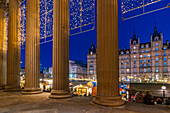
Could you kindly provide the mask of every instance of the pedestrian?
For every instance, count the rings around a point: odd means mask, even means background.
[[[144,100],[144,104],[150,105],[154,105],[154,101],[152,96],[149,91],[147,91],[145,97],[144,95],[144,99],[142,100]]]
[[[136,94],[135,101],[137,103],[143,103],[143,99],[144,97],[142,91],[140,91]]]

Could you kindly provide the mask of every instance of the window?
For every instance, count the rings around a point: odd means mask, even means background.
[[[121,62],[121,66],[122,65],[125,63]]]
[[[143,69],[140,69],[141,74],[143,71]]]
[[[122,68],[121,73],[124,73],[123,69]]]
[[[159,72],[158,68],[156,68],[155,71],[157,74]]]
[[[134,60],[134,63],[136,63],[136,60]]]
[[[158,58],[156,58],[155,60],[157,63],[158,59]]]
[[[146,73],[146,68],[144,68],[144,72]]]
[[[136,56],[133,57],[136,58]]]
[[[164,61],[167,61],[167,58],[164,58]]]
[[[141,63],[144,61],[140,60],[140,64]]]
[[[159,63],[155,63],[155,66],[159,66]]]
[[[156,43],[155,45],[157,48],[158,44],[158,43]]]
[[[123,60],[123,58],[120,59]]]
[[[151,71],[151,69],[149,67],[148,70],[149,74]]]
[[[164,56],[167,56],[167,53],[164,53]]]
[[[144,60],[144,63],[146,63],[146,60]]]
[[[136,47],[133,48],[136,49]]]
[[[146,64],[144,64],[144,67],[146,67]]]
[[[155,48],[155,51],[158,51],[158,48]]]
[[[122,68],[124,68],[123,64],[121,67]]]
[[[134,73],[137,73],[136,69],[134,69]]]
[[[148,64],[148,67],[150,67],[150,64]]]
[[[94,71],[90,70],[90,74],[93,74],[93,72]]]
[[[157,37],[155,40],[156,41],[158,41]]]
[[[145,51],[148,53],[148,50]]]
[[[166,47],[164,47],[164,50],[166,50]]]
[[[129,59],[129,57],[126,58]]]
[[[133,52],[136,53],[136,51]]]
[[[150,54],[148,54],[148,57],[150,57]]]
[[[144,47],[142,44],[141,48],[143,49]]]
[[[127,65],[127,68],[129,68],[129,65]]]
[[[134,68],[136,68],[136,65],[134,65]]]
[[[146,48],[148,48],[148,45],[146,45]]]
[[[141,67],[144,65],[140,64],[140,68]]]
[[[127,69],[127,73],[129,73],[129,69]]]
[[[167,66],[167,63],[165,61],[164,66]]]
[[[129,52],[127,52],[127,55],[129,55]]]
[[[129,61],[127,61],[127,64],[129,64]]]
[[[164,72],[168,72],[167,68],[164,68]]]
[[[140,59],[141,58],[144,56],[140,55]]]
[[[158,53],[156,53],[155,56],[158,56]]]
[[[90,57],[90,59],[94,59],[94,57]]]
[[[93,63],[93,60],[91,60],[90,63]]]
[[[91,67],[93,67],[93,64],[90,64]]]
[[[137,42],[132,43],[135,45],[136,43]]]
[[[148,61],[149,64],[150,60],[150,58]]]
[[[90,70],[93,70],[93,67],[90,67]]]
[[[121,55],[123,55],[123,52],[121,52]]]
[[[144,55],[144,58],[146,58],[146,55]]]
[[[144,53],[143,49],[142,52],[143,53]]]

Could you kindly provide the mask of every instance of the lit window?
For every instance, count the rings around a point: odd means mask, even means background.
[[[157,63],[158,59],[158,58],[156,58],[155,60]]]
[[[136,56],[133,57],[136,58]]]
[[[142,52],[143,53],[144,53],[143,49]]]
[[[123,58],[120,59],[123,60]]]
[[[158,43],[156,43],[155,45],[157,48],[158,44]]]
[[[93,70],[93,67],[90,67],[90,70]]]
[[[164,61],[167,61],[167,58],[164,58]]]
[[[129,59],[129,57],[126,58]]]
[[[150,54],[148,54],[148,57],[150,57]]]
[[[148,64],[148,67],[150,67],[150,64]]]
[[[91,56],[93,53],[94,52],[91,52]]]
[[[93,64],[90,64],[91,67],[93,67]]]
[[[155,63],[155,66],[159,66],[159,63]]]
[[[140,59],[141,58],[144,56],[140,55]]]
[[[127,52],[127,55],[129,55],[129,52]]]
[[[165,61],[164,66],[167,66],[167,63]]]
[[[136,51],[133,52],[136,53]]]
[[[166,50],[166,47],[164,47],[164,50]]]
[[[155,51],[158,51],[158,48],[155,48]]]
[[[167,56],[167,53],[164,53],[164,56]]]
[[[144,68],[144,72],[146,72],[146,68]]]
[[[148,45],[146,45],[146,48],[148,48]]]
[[[155,72],[157,72],[158,74],[159,71],[157,67],[155,70]]]
[[[90,74],[93,74],[93,72],[94,71],[90,70]]]
[[[141,48],[143,49],[144,47],[142,44]]]
[[[156,53],[155,56],[158,56],[158,53]]]
[[[127,73],[129,73],[129,69],[127,69]]]
[[[136,49],[136,47],[133,48]]]
[[[121,55],[123,55],[123,52],[121,52]]]
[[[148,53],[148,50],[145,51]]]

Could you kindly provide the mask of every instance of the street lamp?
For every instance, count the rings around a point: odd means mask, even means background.
[[[162,86],[163,93],[163,97],[164,99],[165,95],[166,86]]]

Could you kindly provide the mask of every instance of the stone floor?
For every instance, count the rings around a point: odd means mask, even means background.
[[[21,95],[20,92],[10,93],[8,93],[0,91],[0,113],[170,113],[170,108],[167,107],[169,106],[161,105],[150,105],[138,104],[130,102],[127,102],[124,106],[118,107],[107,107],[101,106],[94,104],[91,102],[92,98],[86,97],[75,97],[67,99],[50,99],[48,98],[50,94],[49,93],[45,93],[34,95]]]

